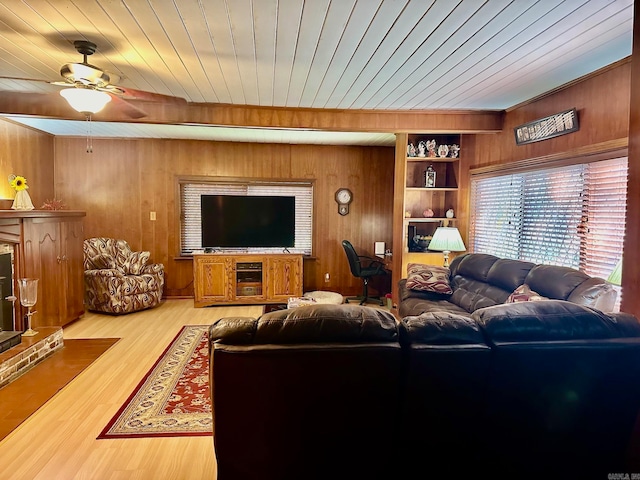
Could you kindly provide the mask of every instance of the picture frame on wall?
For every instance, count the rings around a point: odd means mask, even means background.
[[[515,141],[517,145],[527,144],[544,140],[571,133],[579,130],[579,123],[577,109],[573,108],[553,115],[524,124],[514,128]]]

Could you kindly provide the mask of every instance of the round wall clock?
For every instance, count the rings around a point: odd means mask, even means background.
[[[339,188],[335,194],[335,199],[338,205],[338,211],[340,215],[347,215],[349,212],[349,205],[353,199],[353,195],[351,191],[347,188]]]

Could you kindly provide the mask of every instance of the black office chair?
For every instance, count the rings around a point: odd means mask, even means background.
[[[349,262],[351,272],[354,276],[362,279],[363,283],[363,296],[346,298],[344,303],[349,303],[349,300],[353,300],[360,301],[360,305],[364,304],[369,300],[379,300],[380,305],[384,305],[383,299],[378,296],[370,297],[368,291],[369,280],[375,276],[386,275],[383,262],[367,256],[358,255],[351,243],[347,240],[343,240],[342,244]]]

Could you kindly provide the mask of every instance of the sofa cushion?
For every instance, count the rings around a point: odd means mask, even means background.
[[[398,326],[395,318],[390,312],[365,306],[349,305],[317,304],[270,312],[257,319],[235,318],[223,318],[214,323],[210,330],[210,336],[225,343],[286,344],[319,343],[399,342]]]
[[[533,290],[546,297],[561,300],[567,300],[570,295],[576,287],[591,277],[579,271],[572,268],[550,265],[535,265],[531,270],[525,279],[525,283],[530,286]]]
[[[617,312],[613,313],[608,313],[607,315],[615,325],[620,337],[640,337],[640,321],[632,314],[621,312]]]
[[[549,300],[538,302],[520,302],[489,307],[475,311],[472,316],[485,333],[488,341],[495,343],[506,342],[538,342],[601,339],[620,337],[621,333],[614,318],[602,312],[566,301],[560,300]]]
[[[100,253],[90,258],[90,261],[96,269],[116,269],[116,261],[114,257],[108,254],[104,253]]]
[[[450,297],[450,301],[468,312],[472,312],[478,309],[490,306],[504,303],[508,297],[512,292],[490,284],[485,282],[459,275],[455,275],[452,282],[453,293]]]
[[[398,312],[401,318],[411,315],[419,315],[422,313],[430,311],[443,311],[471,316],[468,312],[457,305],[447,300],[449,296],[426,291],[412,290],[406,287],[406,277],[398,282],[399,290],[399,297]]]
[[[447,295],[451,294],[452,290],[449,281],[449,276],[450,272],[449,268],[423,264],[409,263],[407,267],[407,280],[406,285],[408,289],[432,292]]]
[[[116,258],[116,263],[121,266],[125,265],[128,258],[132,251],[129,245],[125,240],[121,239],[112,239],[112,249]]]
[[[484,344],[484,338],[477,324],[470,317],[450,312],[439,311],[425,313],[415,316],[408,316],[403,318],[402,322],[405,326],[409,340],[412,344],[417,343],[435,345],[455,345]]]
[[[148,261],[150,257],[150,251],[140,251],[138,252],[131,252],[126,261],[124,268],[126,274],[137,275],[141,274]]]
[[[617,293],[613,285],[607,282],[603,279],[594,277],[587,280],[574,289],[567,300],[578,304],[608,312],[612,311],[615,305]]]
[[[398,308],[398,312],[401,318],[408,316],[416,316],[426,312],[448,312],[454,314],[463,315],[469,317],[470,313],[466,310],[455,304],[442,298],[438,299],[424,299],[417,297],[408,297],[400,302]]]
[[[403,278],[398,282],[399,290],[399,297],[401,301],[405,300],[409,298],[415,298],[427,300],[441,300],[447,298],[445,295],[437,293],[427,291],[415,290],[409,289],[406,285],[407,279]]]
[[[533,263],[519,260],[507,259],[498,259],[493,264],[487,274],[487,282],[493,285],[498,286],[508,291],[512,291],[525,283],[524,281],[529,272],[536,265]]]
[[[505,303],[513,303],[527,301],[533,301],[548,300],[548,298],[540,295],[536,292],[531,289],[528,285],[524,284],[516,288],[513,292],[507,299]]]
[[[495,256],[487,254],[467,254],[458,259],[456,256],[455,270],[452,264],[451,275],[460,275],[483,282],[487,282],[487,278],[490,270],[499,258]]]

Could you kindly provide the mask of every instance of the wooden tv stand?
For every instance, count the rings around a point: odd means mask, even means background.
[[[288,298],[303,296],[303,263],[301,254],[244,254],[232,255],[221,253],[193,254],[194,284],[194,307],[202,307],[220,304],[249,304],[286,303]]]

